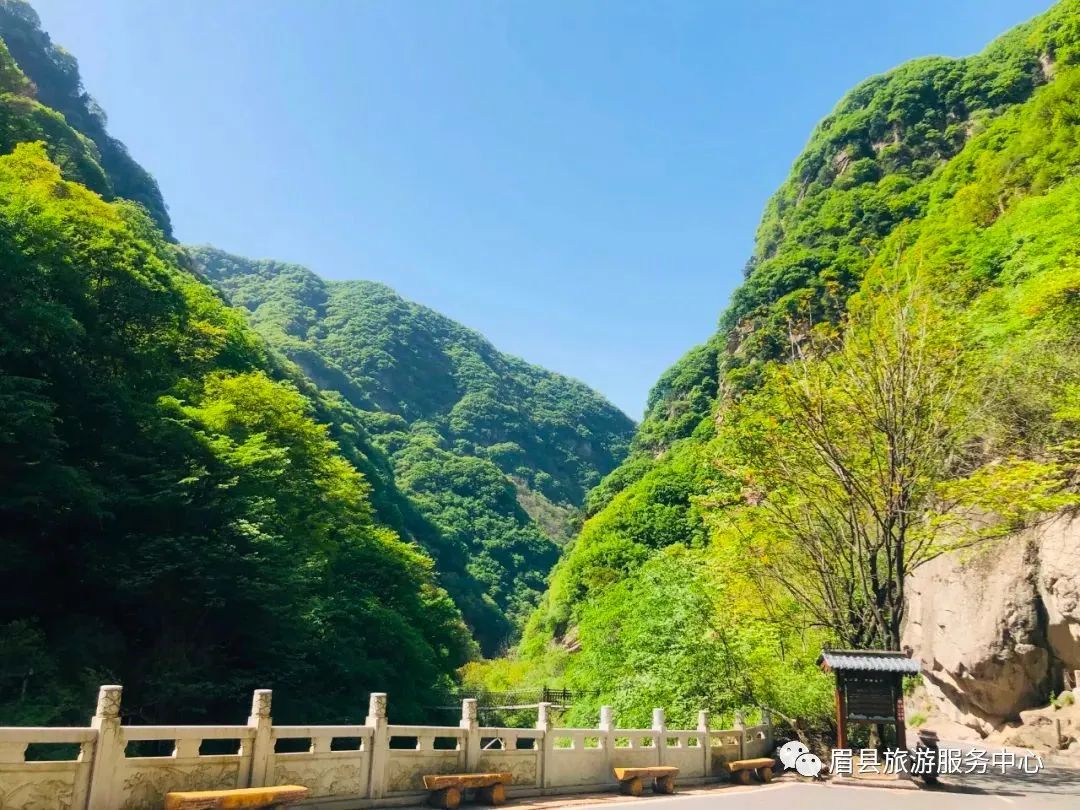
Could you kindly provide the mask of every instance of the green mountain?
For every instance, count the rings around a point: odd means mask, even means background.
[[[107,118],[103,110],[83,88],[76,59],[66,51],[52,43],[47,33],[41,30],[38,16],[30,5],[22,0],[0,0],[0,29],[9,52],[30,84],[28,94],[17,94],[4,103],[21,108],[5,115],[5,128],[0,134],[0,149],[9,152],[16,142],[40,139],[46,143],[50,158],[65,170],[69,176],[108,199],[124,198],[141,204],[167,238],[171,238],[171,224],[162,195],[154,178],[130,156],[124,145],[106,132]],[[31,105],[27,98],[35,99],[39,105]]]
[[[123,682],[127,710],[142,721],[189,721],[231,714],[253,687],[276,687],[275,714],[299,720],[356,717],[368,690],[393,690],[398,711],[416,717],[476,649],[459,611],[441,585],[430,557],[409,540],[439,534],[394,485],[392,469],[347,402],[325,395],[275,353],[192,267],[186,254],[168,240],[167,219],[154,183],[107,134],[80,84],[75,60],[49,43],[29,5],[4,0],[0,10],[0,443],[0,723],[67,723],[81,716],[99,683]]]
[[[841,578],[839,591],[820,587],[840,558],[806,555],[836,533],[835,553],[852,563],[851,548],[896,533],[896,521],[876,526],[873,515],[892,514],[909,534],[902,560],[934,548],[940,525],[959,533],[966,524],[957,514],[996,514],[1006,529],[1026,510],[1049,510],[1068,503],[1077,478],[1080,360],[1080,1],[1066,0],[971,58],[922,58],[859,84],[817,126],[786,181],[766,206],[746,273],[711,340],[687,353],[655,386],[629,457],[588,496],[588,520],[552,574],[550,589],[528,626],[516,659],[474,669],[472,678],[495,685],[542,681],[596,687],[627,716],[647,719],[648,706],[665,705],[688,723],[694,709],[770,705],[793,717],[823,719],[829,712],[830,693],[812,663],[822,642],[896,643],[893,635],[874,635],[900,621],[899,595]],[[894,441],[893,417],[915,421],[939,418],[916,454]],[[902,361],[915,353],[923,364],[912,377]],[[837,516],[833,502],[866,506]],[[899,499],[920,509],[895,510],[890,503]],[[897,396],[898,379],[913,387],[907,396]]]
[[[652,705],[666,705],[672,725],[695,722],[696,711],[772,706],[799,731],[825,724],[833,697],[813,661],[823,643],[895,647],[903,617],[903,573],[950,548],[1009,541],[1018,526],[1080,503],[1080,0],[1067,0],[968,59],[921,58],[855,87],[819,125],[765,212],[746,274],[711,340],[691,351],[657,382],[637,433],[627,418],[583,385],[503,355],[475,333],[372,282],[326,282],[302,267],[175,245],[157,184],[106,131],[104,116],[82,88],[75,59],[51,43],[25,1],[0,0],[0,524],[0,723],[55,724],[78,718],[98,683],[124,682],[126,710],[144,721],[224,717],[256,686],[276,688],[275,715],[287,722],[352,718],[369,690],[391,690],[401,718],[418,717],[464,663],[466,679],[501,689],[523,683],[587,687],[599,696],[574,705],[568,721],[594,719],[598,702],[614,704],[625,723],[648,722]],[[528,616],[520,646],[505,658],[476,663],[477,646],[496,652]]]
[[[436,539],[417,538],[435,555],[439,569],[457,572],[447,586],[456,598],[461,587],[480,585],[489,613],[480,616],[475,600],[457,599],[486,652],[496,651],[533,606],[590,489],[622,460],[634,427],[631,420],[585,385],[500,353],[480,335],[427,308],[405,300],[384,285],[366,281],[327,281],[298,265],[233,256],[212,248],[188,248],[197,267],[231,302],[248,310],[255,329],[322,389],[340,394],[392,463],[396,484],[439,531]]]

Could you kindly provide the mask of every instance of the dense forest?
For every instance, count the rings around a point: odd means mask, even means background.
[[[584,723],[603,701],[643,723],[651,706],[666,705],[674,722],[687,723],[700,706],[722,713],[766,704],[800,724],[821,722],[830,712],[831,692],[813,662],[823,643],[896,648],[903,619],[903,576],[942,551],[975,543],[1006,542],[1010,532],[1036,517],[1075,505],[1080,461],[1080,76],[1080,1],[1066,0],[971,58],[922,58],[860,84],[817,126],[786,181],[766,206],[746,275],[709,342],[692,350],[657,382],[629,458],[588,496],[588,520],[553,572],[550,587],[514,657],[468,668],[472,681],[493,688],[543,682],[600,688],[601,696],[572,710]]]
[[[371,281],[328,281],[301,266],[176,244],[158,184],[106,130],[106,117],[83,87],[74,57],[53,44],[24,0],[0,0],[0,517],[0,723],[43,724],[81,721],[99,683],[124,683],[126,712],[137,721],[193,722],[234,717],[251,688],[274,687],[276,719],[299,722],[358,720],[368,690],[392,691],[394,720],[418,719],[456,679],[481,688],[565,685],[589,690],[565,720],[592,723],[599,703],[615,705],[622,723],[648,723],[652,706],[665,705],[671,725],[693,723],[702,707],[724,724],[733,710],[769,706],[800,730],[826,722],[833,695],[813,662],[824,644],[896,648],[905,616],[905,578],[938,553],[1009,540],[1017,528],[1080,503],[1080,3],[1066,0],[967,59],[921,58],[859,84],[822,120],[764,212],[744,278],[709,341],[691,350],[655,384],[640,427],[586,386],[503,354],[474,332]]]
[[[634,423],[585,385],[500,353],[477,333],[427,308],[405,300],[384,285],[366,281],[327,281],[298,265],[237,257],[209,247],[188,248],[199,270],[235,304],[250,311],[252,324],[275,348],[325,391],[339,394],[355,411],[363,428],[391,461],[397,484],[438,531],[438,538],[419,538],[436,559],[438,570],[454,574],[446,583],[486,652],[497,652],[533,608],[564,541],[572,533],[587,492],[625,456]],[[480,603],[458,589],[479,586],[484,600]]]
[[[99,683],[124,683],[126,712],[134,719],[179,722],[232,716],[253,687],[274,687],[276,717],[305,721],[359,719],[368,690],[393,691],[396,718],[419,718],[464,662],[505,642],[532,604],[584,492],[622,458],[633,424],[586,387],[499,354],[478,336],[375,285],[342,285],[332,307],[351,334],[336,335],[337,353],[309,363],[273,332],[266,338],[207,281],[186,250],[172,242],[167,212],[155,182],[105,130],[105,116],[82,86],[75,58],[50,42],[31,6],[18,0],[0,0],[0,297],[0,579],[0,722],[41,724],[81,720]],[[421,385],[395,392],[392,376],[365,373],[393,366],[379,330],[405,329],[398,346],[412,339],[400,313],[409,313],[419,341],[427,327],[454,374],[440,380],[419,366],[402,373],[428,375]],[[342,361],[341,387],[322,377]],[[256,292],[231,289],[246,307]],[[265,308],[252,316],[255,327],[265,326]]]
[[[281,711],[294,716],[356,714],[358,690],[394,683],[404,711],[416,713],[428,694],[474,652],[461,615],[434,578],[431,561],[375,518],[367,475],[381,455],[361,433],[337,442],[328,426],[334,410],[309,382],[280,367],[256,333],[187,267],[187,260],[139,203],[106,200],[79,181],[96,181],[102,194],[117,186],[97,145],[39,101],[38,75],[28,78],[0,44],[3,132],[31,134],[0,159],[0,250],[3,260],[0,324],[0,462],[4,592],[0,605],[0,712],[7,721],[42,723],[80,717],[98,683],[117,680],[128,685],[128,711],[141,719],[219,714],[258,684],[281,684]],[[6,3],[3,35],[36,25],[28,8]],[[32,29],[23,41],[46,45],[31,66],[53,55],[43,34]],[[67,80],[78,82],[70,57],[63,57]]]
[[[6,153],[19,141],[43,140],[46,144],[51,158],[76,180],[110,200],[117,197],[139,202],[168,239],[171,235],[171,224],[163,197],[154,178],[130,156],[124,145],[106,132],[107,116],[82,85],[76,59],[62,48],[53,44],[46,32],[42,31],[36,12],[24,0],[3,0],[0,4],[0,32],[11,55],[25,76],[29,76],[33,85],[32,97],[40,104],[31,106],[25,101],[26,95],[18,92],[4,102],[19,109],[9,109],[5,115],[2,148]]]

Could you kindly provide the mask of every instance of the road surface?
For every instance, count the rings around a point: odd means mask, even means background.
[[[908,790],[854,786],[839,786],[789,781],[781,781],[768,786],[762,785],[740,789],[726,788],[653,799],[645,797],[636,800],[602,801],[585,804],[574,803],[575,810],[583,808],[601,808],[605,810],[742,810],[877,810],[981,810],[988,808],[1027,810],[1080,807],[1080,792],[1058,793],[1043,791],[1021,792],[1013,787],[1007,788],[1002,792],[954,792],[946,790]],[[1080,791],[1080,787],[1073,786],[1072,791]]]

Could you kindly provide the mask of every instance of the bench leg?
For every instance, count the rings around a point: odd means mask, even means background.
[[[773,777],[773,772],[771,767],[763,767],[758,769],[757,770],[757,775],[761,782],[767,784],[771,782]]]
[[[506,800],[506,794],[505,787],[501,782],[496,784],[478,789],[477,794],[477,800],[481,803],[491,806],[497,806],[503,804]]]
[[[620,782],[620,788],[623,795],[636,796],[642,795],[643,789],[642,779],[639,776]]]
[[[742,769],[733,774],[735,781],[742,785],[750,785],[750,771],[746,769]]]
[[[654,793],[669,794],[675,793],[674,776],[670,775],[666,775],[654,779],[653,786]]]
[[[450,787],[439,790],[431,791],[429,795],[429,804],[437,808],[442,808],[442,810],[456,810],[459,806],[461,802],[461,790],[456,787]]]

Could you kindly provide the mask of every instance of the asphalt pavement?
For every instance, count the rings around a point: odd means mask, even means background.
[[[975,786],[966,786],[966,792],[949,788],[908,790],[859,786],[842,786],[784,780],[770,785],[752,786],[740,789],[722,788],[660,798],[643,797],[635,800],[604,801],[576,806],[612,810],[756,810],[901,810],[981,810],[985,808],[1014,808],[1021,810],[1040,808],[1080,808],[1080,797],[1074,781],[1069,793],[996,786],[989,792]]]

